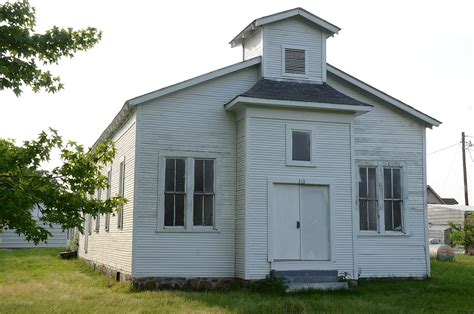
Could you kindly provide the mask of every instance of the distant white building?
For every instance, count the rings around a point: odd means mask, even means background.
[[[18,235],[15,230],[10,229],[8,230],[2,230],[0,233],[0,248],[24,248],[41,247],[62,248],[66,248],[68,241],[68,232],[62,232],[60,225],[53,225],[53,229],[48,226],[47,225],[46,229],[51,232],[52,236],[48,238],[47,243],[41,242],[37,245],[32,242],[27,241],[23,235]],[[36,207],[32,209],[32,214],[36,221],[41,225],[40,211]]]
[[[449,222],[457,224],[463,224],[465,219],[469,217],[474,217],[474,206],[455,205],[435,204],[428,204],[429,238],[440,239],[442,243],[450,243],[449,235],[450,229]]]
[[[236,278],[247,280],[263,279],[272,271],[297,272],[303,270],[316,274],[333,275],[347,274],[353,278],[394,277],[430,277],[426,183],[426,129],[441,124],[437,120],[363,82],[326,62],[326,41],[341,29],[301,8],[297,8],[254,20],[230,41],[231,47],[241,47],[243,61],[168,87],[128,100],[96,143],[112,138],[116,143],[118,158],[104,169],[112,186],[108,191],[99,191],[98,196],[103,199],[120,193],[129,200],[120,214],[113,216],[87,217],[86,231],[80,240],[80,258],[120,278],[130,279],[139,288],[181,287],[201,282],[211,285]]]

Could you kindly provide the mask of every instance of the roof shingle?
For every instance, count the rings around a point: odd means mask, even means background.
[[[271,80],[262,78],[249,90],[240,96],[265,99],[285,100],[294,101],[310,102],[349,105],[370,106],[372,105],[364,103],[342,93],[332,87],[326,83],[320,84]]]

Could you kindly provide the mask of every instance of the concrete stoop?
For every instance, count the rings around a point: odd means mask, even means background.
[[[308,290],[333,290],[348,289],[348,283],[340,276],[338,276],[338,270],[296,270],[294,271],[273,271],[272,276],[284,277],[287,287],[287,292],[292,292]]]

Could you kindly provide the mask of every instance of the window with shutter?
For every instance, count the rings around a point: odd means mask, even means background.
[[[290,48],[286,47],[284,49],[284,68],[285,74],[289,74],[306,75],[306,51],[303,49]]]

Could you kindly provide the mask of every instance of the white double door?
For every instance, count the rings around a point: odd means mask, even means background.
[[[319,261],[326,261],[330,260],[330,235],[329,186],[325,185],[287,184],[274,183],[272,196],[273,200],[273,260],[296,260]]]

